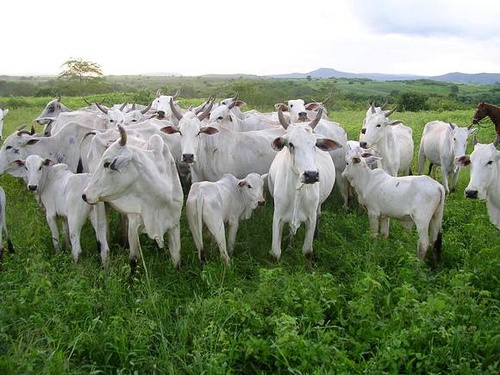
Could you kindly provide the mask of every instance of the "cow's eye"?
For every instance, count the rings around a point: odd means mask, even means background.
[[[247,184],[248,188],[251,189],[252,189],[252,186],[249,184]]]
[[[491,160],[487,162],[486,165],[492,165],[493,163],[493,161]]]
[[[293,143],[290,142],[289,144],[289,148],[293,149],[295,147]]]
[[[219,115],[218,120],[223,120],[223,118],[224,117],[220,116]]]
[[[376,127],[381,127],[381,124],[377,124]]]
[[[109,162],[104,162],[103,167],[105,168],[109,168],[109,167],[111,163]]]
[[[6,150],[8,150],[12,148],[12,146],[8,145],[10,146],[6,146]]]

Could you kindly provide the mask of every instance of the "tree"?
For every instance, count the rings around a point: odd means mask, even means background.
[[[100,65],[96,63],[89,61],[81,59],[71,58],[62,64],[63,70],[58,76],[58,79],[65,80],[73,81],[77,81],[78,83],[80,94],[82,94],[83,86],[88,86],[93,83],[98,83],[102,81],[103,75]]]

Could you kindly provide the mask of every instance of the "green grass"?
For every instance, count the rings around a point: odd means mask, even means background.
[[[179,271],[173,269],[168,255],[145,236],[141,237],[144,260],[133,280],[129,280],[128,252],[120,246],[117,216],[112,216],[110,265],[107,273],[102,270],[91,227],[84,226],[82,257],[77,265],[73,264],[69,250],[54,255],[44,214],[22,182],[8,175],[0,177],[7,196],[7,220],[16,254],[5,254],[0,274],[0,374],[356,374],[498,374],[500,341],[499,299],[500,233],[489,221],[484,202],[464,199],[463,192],[468,182],[469,170],[462,170],[456,192],[447,196],[443,226],[443,259],[436,268],[418,260],[416,254],[417,235],[392,221],[389,239],[370,239],[367,213],[355,206],[348,214],[342,210],[340,198],[334,194],[324,203],[320,236],[314,243],[314,265],[308,270],[300,250],[304,230],[300,227],[292,248],[283,251],[282,259],[276,264],[269,253],[271,243],[272,201],[241,224],[231,267],[224,267],[216,245],[208,239],[208,263],[203,269],[199,266],[194,245],[184,215],[181,224],[182,248],[182,267]],[[394,114],[414,129],[415,153],[425,122],[438,119],[468,126],[472,115],[471,111],[400,113]],[[330,112],[330,118],[341,123],[347,129],[350,139],[357,139],[364,111]],[[11,109],[6,119],[6,135],[22,123],[29,123],[42,109],[38,107]],[[493,126],[479,130],[478,137],[482,143],[493,140]]]

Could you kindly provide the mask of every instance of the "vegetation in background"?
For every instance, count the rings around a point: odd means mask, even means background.
[[[54,255],[50,235],[43,213],[24,182],[4,174],[0,179],[7,196],[7,220],[16,253],[4,255],[0,276],[0,374],[421,374],[498,374],[500,339],[500,255],[499,232],[489,221],[484,202],[465,199],[463,193],[470,171],[462,170],[456,192],[446,197],[442,261],[435,269],[416,257],[417,234],[392,221],[389,239],[371,239],[366,211],[355,205],[346,213],[336,192],[324,203],[319,237],[314,243],[314,266],[308,270],[300,250],[304,227],[299,228],[294,244],[284,252],[279,263],[274,263],[269,252],[271,246],[272,198],[248,220],[241,223],[231,267],[225,267],[219,258],[217,245],[207,238],[208,262],[203,269],[198,263],[195,247],[184,216],[181,222],[182,266],[179,271],[173,269],[167,252],[158,249],[155,242],[141,235],[143,260],[133,281],[129,280],[128,252],[120,245],[118,216],[111,215],[111,248],[109,272],[102,271],[91,226],[86,224],[82,237],[83,252],[79,263],[73,265],[69,251]],[[221,82],[219,92],[215,83],[201,95],[179,99],[183,107],[203,101],[209,91],[222,98],[238,92],[251,108],[272,110],[274,103],[292,98],[323,100],[334,93],[328,104],[329,118],[343,125],[351,139],[357,139],[368,102],[384,103],[385,95],[360,95],[359,102],[349,100],[342,85],[366,88],[371,82],[315,81],[272,81],[236,80]],[[413,129],[416,153],[425,122],[438,119],[468,126],[476,103],[461,109],[406,111],[393,114]],[[0,97],[0,107],[11,109],[5,119],[5,134],[11,134],[19,124],[32,122],[52,97]],[[149,103],[158,88],[170,93],[179,87],[166,83],[129,91],[92,94],[87,98],[107,104],[126,102]],[[480,142],[490,142],[494,136],[493,125],[486,120],[477,135]],[[83,98],[63,95],[63,102],[75,109],[85,105]],[[180,90],[191,87],[193,94],[212,81],[195,85],[189,80]],[[446,99],[433,96],[429,103]]]

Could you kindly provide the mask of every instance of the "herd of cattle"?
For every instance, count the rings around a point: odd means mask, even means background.
[[[275,104],[276,112],[242,111],[243,102],[236,97],[216,102],[213,96],[197,107],[182,109],[176,95],[163,95],[159,89],[153,102],[146,106],[122,104],[111,107],[95,104],[76,110],[69,109],[57,98],[49,102],[36,121],[45,127],[39,134],[21,127],[5,139],[0,150],[0,174],[6,173],[23,179],[45,211],[55,251],[60,249],[57,218],[63,217],[64,238],[76,263],[81,252],[80,233],[85,222],[90,219],[99,244],[102,263],[106,268],[109,258],[108,216],[110,208],[118,211],[126,222],[131,271],[134,271],[141,256],[139,235],[144,232],[163,249],[165,233],[172,262],[178,268],[181,258],[180,218],[184,207],[200,262],[205,262],[203,231],[206,227],[217,242],[223,262],[230,263],[240,220],[248,219],[256,207],[264,204],[265,190],[269,191],[274,201],[271,253],[276,260],[280,260],[283,226],[288,224],[293,235],[303,222],[305,230],[302,252],[309,264],[313,254],[313,241],[322,205],[336,186],[346,209],[355,198],[367,211],[372,235],[389,236],[389,218],[399,219],[407,229],[415,225],[418,232],[417,255],[422,260],[430,248],[435,259],[439,256],[445,195],[456,187],[459,168],[470,164],[471,174],[465,197],[485,199],[491,222],[500,230],[500,152],[496,149],[498,140],[490,144],[475,143],[471,156],[465,155],[468,138],[477,130],[440,121],[432,121],[425,125],[418,152],[418,175],[411,175],[410,168],[414,152],[412,129],[390,117],[394,111],[370,105],[360,131],[359,140],[349,140],[345,131],[339,124],[329,120],[323,103],[297,99]],[[0,220],[12,252],[12,246],[5,224],[5,193],[0,189]],[[426,160],[430,161],[429,176],[434,166],[441,166],[442,182],[423,174]],[[6,111],[2,110],[0,118],[0,133]],[[0,231],[0,256],[4,250]]]

